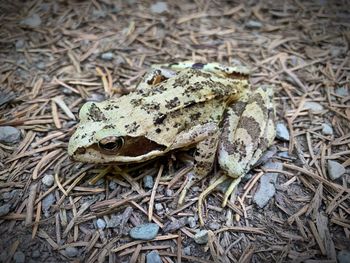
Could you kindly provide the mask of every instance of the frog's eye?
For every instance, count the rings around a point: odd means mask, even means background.
[[[114,153],[120,149],[124,144],[124,139],[121,137],[112,136],[108,136],[100,140],[98,144],[99,148],[105,151],[109,152]]]

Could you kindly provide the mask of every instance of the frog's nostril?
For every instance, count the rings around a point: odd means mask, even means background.
[[[78,149],[74,152],[78,154],[83,154],[87,151],[86,150],[84,147],[81,147],[77,148]]]

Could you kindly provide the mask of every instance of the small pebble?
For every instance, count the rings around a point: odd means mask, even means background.
[[[329,125],[324,123],[323,125],[322,123],[322,133],[325,135],[333,135],[333,128]]]
[[[155,204],[155,208],[158,212],[159,211],[163,210],[163,208],[162,204],[158,203]]]
[[[282,151],[284,152],[279,152],[277,155],[280,157],[289,159],[290,157],[289,153],[286,151]]]
[[[120,215],[112,215],[110,219],[106,220],[107,226],[107,228],[113,228],[117,227],[121,224],[122,220],[122,216]]]
[[[183,254],[189,256],[191,255],[191,247],[189,246],[187,246],[183,248]]]
[[[77,256],[79,252],[77,248],[73,247],[67,247],[65,250],[65,255],[68,257],[72,258]]]
[[[342,250],[340,251],[339,251],[337,255],[338,263],[350,263],[350,251],[348,250]]]
[[[19,251],[17,251],[13,256],[14,262],[17,263],[24,263],[25,261],[25,254],[23,252]]]
[[[188,217],[187,221],[187,225],[188,224],[190,228],[195,228],[196,226],[196,219],[193,217]]]
[[[333,180],[335,180],[341,177],[346,171],[344,167],[344,166],[337,162],[332,160],[328,160],[328,164],[327,168],[329,177]]]
[[[289,132],[285,125],[282,123],[278,123],[276,126],[276,137],[281,140],[285,141],[289,141],[290,137]]]
[[[110,181],[109,184],[109,189],[111,190],[115,190],[117,187],[117,183],[113,181]]]
[[[106,99],[104,95],[100,94],[92,93],[90,97],[87,98],[87,101],[96,102],[100,102]]]
[[[160,14],[164,12],[168,11],[168,7],[166,2],[157,2],[154,4],[152,4],[150,8],[152,13]]]
[[[276,190],[275,191],[275,186],[277,179],[278,174],[276,173],[266,173],[260,178],[260,182],[258,190],[254,193],[253,201],[261,208],[265,207],[269,201],[275,194]],[[282,170],[283,166],[282,163],[278,162],[274,162],[270,161],[270,162],[263,164],[263,168],[267,169]]]
[[[169,221],[165,224],[163,228],[163,232],[166,233],[174,232],[186,225],[187,221],[187,218],[179,218],[181,219],[177,219],[170,221]]]
[[[0,129],[0,142],[7,143],[15,143],[19,141],[21,135],[20,130],[11,126],[1,126]]]
[[[51,187],[54,183],[54,176],[51,174],[46,174],[42,179],[42,183],[48,187]]]
[[[51,206],[55,201],[55,197],[53,193],[52,193],[48,195],[44,198],[43,197],[42,204],[42,210],[47,218],[49,215],[49,210]]]
[[[208,225],[210,229],[215,231],[216,230],[220,229],[220,227],[221,227],[219,223],[215,222],[210,222],[212,223],[208,223],[210,224]]]
[[[169,197],[173,196],[174,192],[172,189],[166,189],[166,193],[165,193],[167,197]]]
[[[154,184],[154,181],[152,176],[148,175],[143,178],[144,187],[147,189],[152,189]]]
[[[305,101],[304,108],[305,109],[311,110],[312,113],[316,113],[323,110],[324,109],[322,105],[316,102],[308,102],[310,101],[306,102]]]
[[[134,239],[145,240],[150,240],[154,239],[157,235],[159,230],[159,226],[157,224],[153,223],[146,223],[148,224],[143,224],[135,227],[131,229],[129,233],[130,237]]]
[[[208,241],[208,231],[206,230],[201,230],[197,232],[194,237],[194,241],[198,244],[206,244]]]
[[[41,19],[39,15],[37,14],[33,14],[33,15],[22,20],[21,20],[20,24],[29,26],[33,27],[37,27],[41,25]]]
[[[149,252],[146,257],[146,263],[162,263],[161,257],[160,256],[158,252],[159,251],[154,250],[150,252]]]
[[[20,49],[24,47],[25,43],[23,39],[20,39],[16,41],[15,45],[16,49]]]
[[[11,206],[10,204],[5,204],[1,206],[0,207],[0,216],[4,216],[8,214],[10,210]]]
[[[349,96],[349,90],[348,88],[344,86],[345,87],[340,87],[335,90],[335,93],[340,96],[345,97]]]
[[[113,60],[114,56],[115,55],[111,52],[105,52],[107,53],[102,53],[101,55],[101,59],[108,61],[109,61]]]
[[[254,20],[248,20],[250,21],[246,22],[245,26],[250,29],[260,29],[262,27],[262,23],[258,21]]]
[[[41,61],[39,63],[38,61],[35,65],[37,69],[42,70],[46,69],[46,63],[45,63]]]
[[[34,258],[39,258],[41,254],[40,251],[36,250],[34,250],[31,255],[33,259]]]
[[[96,224],[98,229],[104,229],[106,226],[106,224],[104,220],[102,219],[97,219]]]

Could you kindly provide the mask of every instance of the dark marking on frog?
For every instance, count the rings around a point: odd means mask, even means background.
[[[140,99],[134,99],[130,100],[130,104],[131,104],[135,107],[136,107],[142,104],[143,98],[138,98]]]
[[[200,63],[194,63],[192,66],[193,69],[203,69],[205,65],[206,64]]]
[[[119,109],[119,106],[111,104],[108,105],[103,108],[105,111],[116,110],[114,109]]]
[[[191,121],[195,121],[199,119],[201,115],[201,113],[199,112],[195,113],[194,113],[190,115],[190,119]]]
[[[101,109],[96,106],[96,104],[92,103],[94,104],[91,104],[89,111],[88,119],[94,121],[98,122],[107,120],[107,119],[104,114],[101,110]]]
[[[134,121],[134,122],[129,125],[125,125],[125,127],[128,133],[133,133],[137,131],[137,129],[141,126],[138,124]]]
[[[180,105],[180,101],[178,97],[175,97],[169,101],[166,101],[165,107],[168,109],[171,109],[176,107]]]
[[[159,132],[160,134],[162,130],[159,128],[158,128],[154,131],[159,134]]]
[[[157,116],[153,119],[154,125],[159,125],[163,123],[166,118],[166,114],[160,113],[159,112],[158,116]]]
[[[116,126],[112,124],[107,124],[109,125],[106,125],[102,128],[105,129],[115,129],[116,127]]]
[[[154,102],[150,103],[146,103],[141,106],[141,109],[145,110],[148,114],[149,113],[152,111],[158,111],[160,108],[160,103]]]

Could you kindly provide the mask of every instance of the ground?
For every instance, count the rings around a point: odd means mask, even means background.
[[[94,0],[89,1],[1,1],[0,56],[0,128],[7,126],[15,127],[21,134],[0,142],[0,232],[1,262],[145,262],[147,253],[155,249],[164,262],[333,262],[349,255],[350,239],[349,167],[350,163],[350,109],[349,72],[350,17],[348,1],[193,1],[171,1],[167,2]],[[271,159],[280,169],[257,167],[242,181],[226,208],[221,208],[222,195],[219,190],[208,197],[205,204],[205,227],[199,227],[196,201],[200,192],[208,186],[218,167],[204,180],[191,189],[182,208],[177,208],[176,203],[191,158],[190,154],[177,153],[146,164],[121,167],[119,172],[112,168],[76,163],[67,158],[67,143],[78,121],[78,112],[81,105],[87,100],[102,100],[130,92],[150,65],[185,60],[204,62],[219,62],[228,66],[239,62],[251,68],[250,80],[253,87],[266,84],[275,85],[276,122],[289,131],[290,138],[275,139],[276,152]],[[136,224],[147,223],[149,217],[162,228],[155,240],[146,242],[134,241],[127,234]],[[267,175],[273,178],[269,186],[274,195],[262,209],[254,201]],[[204,245],[196,244],[193,238],[197,230],[209,230],[209,242]],[[146,189],[142,178],[152,176],[158,188]],[[108,169],[100,179],[101,169]]]

